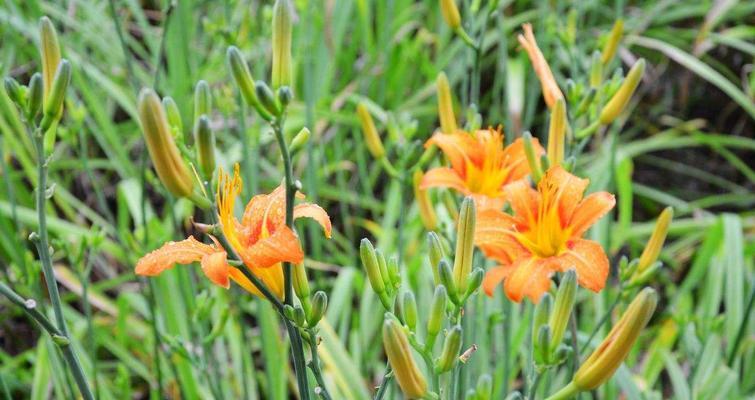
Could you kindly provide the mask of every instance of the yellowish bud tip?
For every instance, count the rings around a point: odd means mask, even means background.
[[[623,33],[623,19],[618,19],[615,23],[610,33],[610,35],[602,50],[601,63],[604,65],[608,64],[613,58],[618,48],[618,45],[622,37]]]
[[[42,63],[44,90],[44,98],[46,102],[51,90],[55,74],[61,59],[61,54],[57,34],[53,24],[47,16],[41,18],[39,22],[40,42],[40,51]]]
[[[582,365],[573,378],[574,385],[581,391],[592,390],[600,386],[610,378],[626,357],[640,333],[651,319],[657,304],[657,294],[652,288],[645,288],[637,295],[621,318],[603,341]]]
[[[392,315],[388,313],[386,316],[382,331],[383,343],[387,358],[399,386],[406,397],[412,399],[417,398],[421,398],[427,394],[427,383],[425,377],[418,367],[413,355],[412,350],[405,332]]]
[[[138,107],[139,116],[146,143],[154,166],[158,176],[169,191],[176,196],[185,197],[192,194],[194,182],[193,177],[181,156],[175,142],[162,104],[156,93],[150,89],[143,89],[139,96]]]
[[[612,123],[626,106],[634,92],[638,86],[644,73],[645,65],[645,59],[639,59],[633,66],[625,78],[618,90],[604,107],[600,114],[599,119],[601,124],[606,125]]]
[[[441,0],[441,11],[444,19],[448,25],[452,30],[458,29],[461,25],[461,19],[459,11],[456,4],[455,0]]]
[[[564,146],[567,123],[565,103],[563,99],[558,99],[552,109],[549,130],[547,155],[551,165],[559,165],[563,162],[564,156]]]
[[[666,207],[659,216],[651,236],[647,243],[645,248],[641,256],[637,268],[636,273],[637,277],[647,270],[658,258],[661,251],[667,235],[668,229],[673,217],[673,209],[670,207]]]
[[[537,76],[540,81],[545,102],[548,107],[552,108],[558,99],[563,99],[563,95],[557,83],[549,66],[537,44],[532,28],[531,24],[527,23],[522,26],[525,35],[518,35],[518,40],[520,44],[526,51]]]
[[[453,99],[446,73],[441,72],[436,79],[438,102],[438,110],[441,128],[442,132],[448,134],[456,132],[457,128],[456,120],[453,109]]]
[[[381,159],[385,155],[385,151],[377,129],[370,113],[364,103],[359,103],[357,106],[357,112],[360,120],[366,144],[371,154],[377,159]]]
[[[291,51],[293,20],[293,7],[290,0],[276,0],[273,8],[272,39],[272,85],[274,90],[282,86],[291,86]]]
[[[420,184],[424,175],[421,170],[417,169],[413,175],[413,186],[415,198],[423,224],[427,230],[434,230],[437,226],[437,219],[435,211],[428,195],[427,190],[420,189]]]

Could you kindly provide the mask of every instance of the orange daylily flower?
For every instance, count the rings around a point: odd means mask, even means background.
[[[514,215],[492,209],[482,210],[478,214],[475,236],[475,243],[487,256],[501,263],[486,273],[482,288],[491,296],[494,289],[503,280],[506,294],[512,301],[519,302],[525,295],[535,304],[550,287],[550,277],[555,272],[564,272],[572,268],[576,270],[579,284],[595,292],[603,289],[609,270],[609,261],[603,249],[598,243],[580,237],[598,220],[615,206],[615,197],[608,192],[597,192],[582,198],[589,181],[572,175],[559,166],[554,166],[547,171],[535,190],[525,181],[514,182],[505,188]]]
[[[242,184],[237,163],[232,177],[220,170],[219,177],[217,199],[219,217],[225,237],[248,269],[261,280],[279,299],[284,297],[283,273],[282,262],[301,263],[304,257],[298,238],[294,231],[285,225],[285,190],[282,185],[275,189],[272,193],[254,196],[247,205],[241,221],[237,220],[233,213],[236,198],[241,190]],[[227,263],[227,253],[214,237],[210,236],[214,244],[204,244],[191,237],[183,241],[167,243],[160,248],[142,257],[136,265],[136,273],[140,275],[155,276],[170,268],[175,264],[188,264],[199,261],[204,274],[214,283],[228,289],[231,279],[251,293],[261,297],[263,296],[241,270]],[[323,228],[327,237],[331,235],[331,224],[328,214],[320,207],[314,204],[304,203],[294,206],[294,218],[307,217],[315,219]]]
[[[449,160],[452,168],[442,167],[431,169],[424,175],[420,188],[424,189],[432,187],[446,187],[454,189],[465,195],[473,197],[478,209],[491,208],[500,209],[506,201],[505,186],[529,175],[530,171],[524,149],[524,141],[520,138],[514,141],[511,145],[504,147],[503,135],[500,130],[488,129],[475,131],[474,135],[461,131],[452,134],[436,133],[427,141],[426,146],[437,145]],[[533,145],[538,155],[543,154],[543,150],[535,138]]]

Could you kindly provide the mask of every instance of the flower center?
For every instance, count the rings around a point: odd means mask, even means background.
[[[571,235],[570,229],[562,223],[559,211],[557,189],[554,185],[542,188],[539,188],[540,194],[540,201],[537,208],[537,212],[529,216],[529,229],[521,232],[516,235],[517,240],[530,251],[533,255],[543,258],[558,256],[567,250],[567,243]]]

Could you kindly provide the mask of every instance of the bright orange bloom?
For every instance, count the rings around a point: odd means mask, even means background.
[[[432,187],[449,187],[474,198],[478,209],[491,208],[500,209],[506,201],[505,186],[529,175],[530,171],[524,149],[524,143],[521,138],[514,141],[511,145],[504,147],[504,138],[500,130],[477,130],[474,135],[461,131],[452,134],[436,133],[427,141],[426,146],[434,144],[440,148],[449,160],[452,168],[442,167],[431,169],[424,175],[420,188],[424,189]],[[543,150],[536,139],[532,141],[537,155],[543,154]]]
[[[297,234],[285,225],[285,190],[282,185],[269,194],[254,196],[247,205],[240,223],[234,216],[233,212],[236,198],[240,192],[242,184],[237,164],[232,177],[220,170],[219,177],[217,199],[219,217],[225,237],[248,269],[255,275],[260,278],[277,297],[283,298],[284,292],[282,262],[301,263],[304,257]],[[231,279],[248,291],[261,297],[262,295],[252,283],[239,269],[228,264],[226,251],[221,247],[212,235],[213,244],[204,244],[191,237],[181,242],[170,242],[140,259],[136,266],[136,273],[140,275],[155,276],[176,264],[187,264],[199,261],[205,275],[214,283],[228,289]],[[305,217],[313,218],[321,224],[328,238],[331,233],[331,222],[326,212],[317,205],[306,203],[294,206],[294,218]]]
[[[535,190],[524,180],[508,185],[505,189],[514,215],[493,209],[483,210],[478,213],[474,243],[489,257],[502,264],[489,270],[483,282],[483,288],[489,296],[498,284],[505,279],[504,287],[507,297],[518,303],[526,295],[536,304],[542,295],[550,288],[550,276],[555,272],[564,272],[572,268],[576,270],[579,284],[595,292],[603,289],[609,270],[609,262],[603,249],[598,243],[580,238],[592,225],[615,206],[615,197],[608,192],[597,192],[582,198],[589,181],[572,175],[559,166],[554,166],[547,171]]]

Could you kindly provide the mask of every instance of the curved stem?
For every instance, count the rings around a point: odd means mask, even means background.
[[[564,387],[556,393],[545,399],[548,400],[565,400],[571,398],[579,392],[579,390],[574,383],[575,382],[571,382],[566,386]]]
[[[383,374],[383,378],[373,400],[382,400],[386,393],[391,379],[393,375],[392,372],[393,372],[390,364],[387,364],[385,373]]]
[[[317,340],[316,333],[312,328],[307,330],[311,355],[311,359],[309,363],[310,369],[311,369],[319,387],[319,392],[316,388],[316,393],[322,398],[326,400],[330,400],[332,399],[327,389],[320,367],[319,357],[317,351]]]

